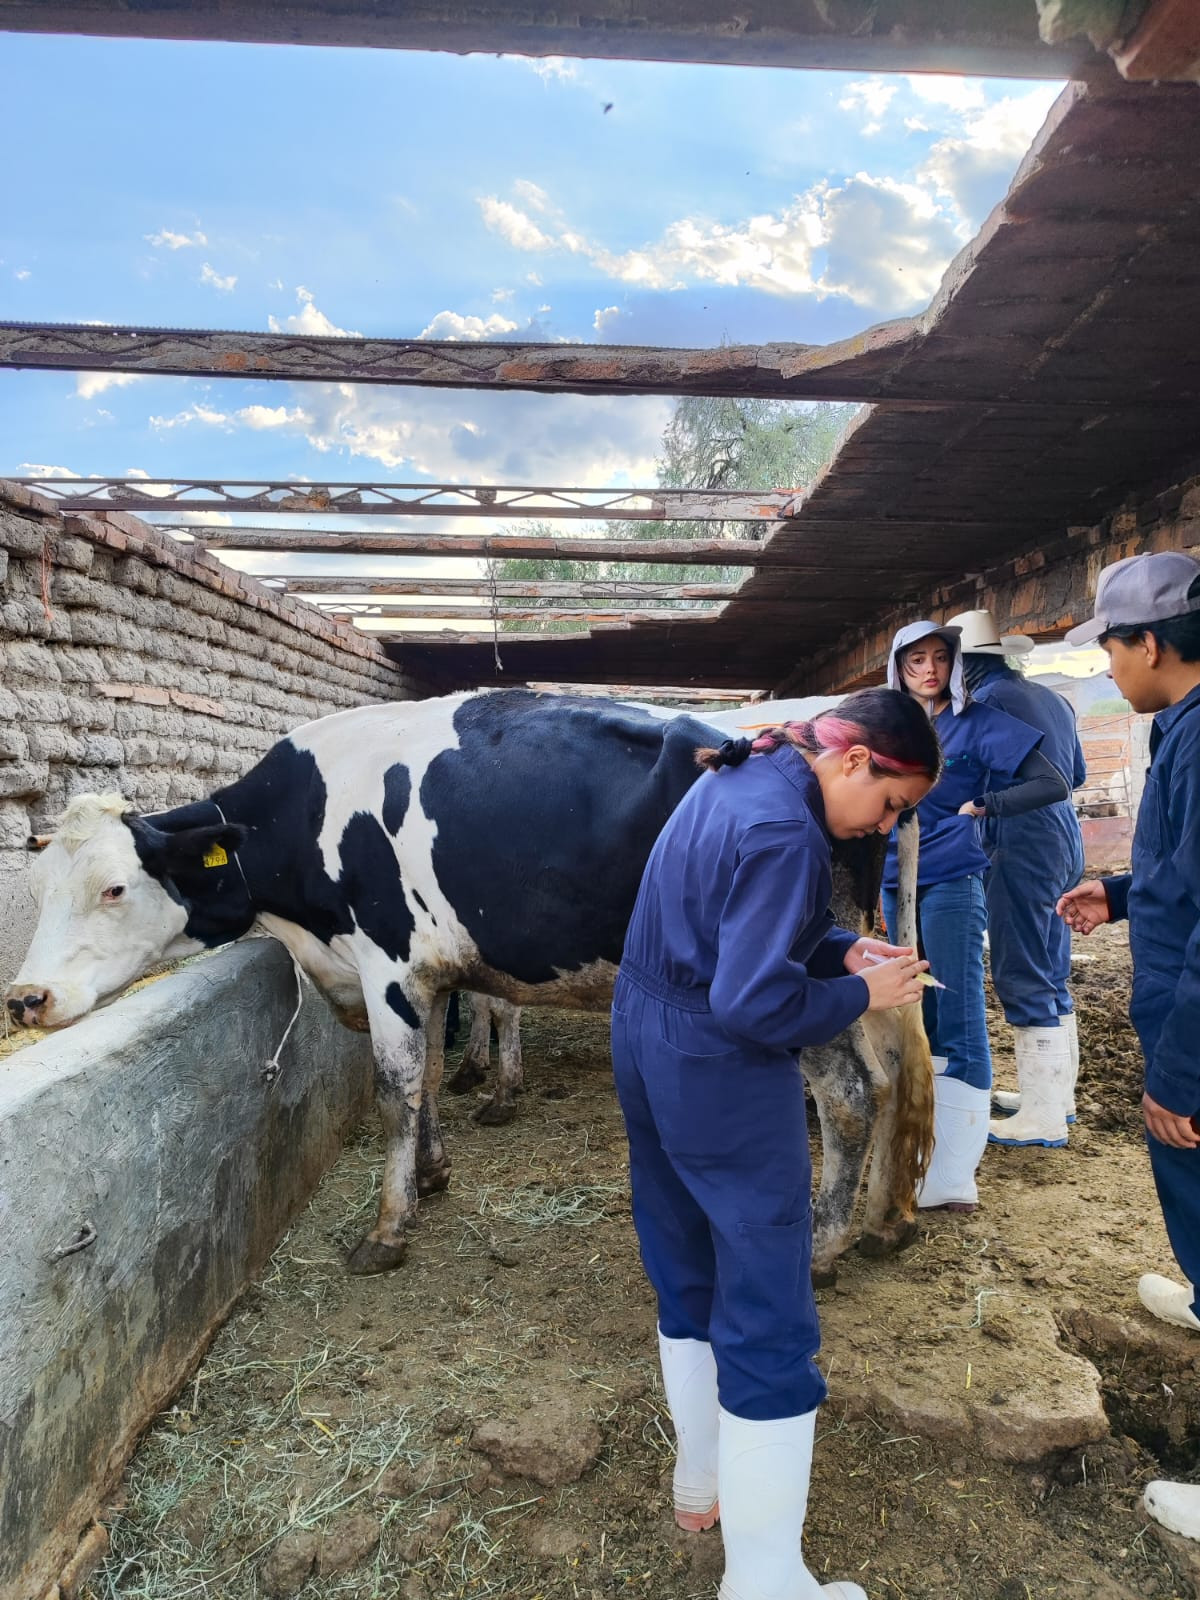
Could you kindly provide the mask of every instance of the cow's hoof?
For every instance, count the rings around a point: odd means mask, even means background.
[[[453,1076],[447,1081],[445,1086],[450,1093],[457,1095],[465,1095],[484,1081],[485,1073],[474,1064],[464,1061]]]
[[[451,1182],[451,1167],[449,1161],[437,1166],[419,1171],[417,1175],[417,1192],[419,1197],[425,1197],[446,1190]]]
[[[832,1266],[819,1268],[815,1266],[811,1269],[811,1284],[814,1289],[828,1289],[836,1285],[838,1275],[836,1265]]]
[[[858,1241],[857,1246],[859,1253],[866,1257],[874,1259],[884,1258],[899,1253],[913,1243],[918,1233],[917,1221],[913,1219],[896,1226],[886,1233],[864,1233]]]
[[[485,1101],[471,1114],[472,1120],[479,1124],[487,1126],[501,1126],[514,1119],[516,1107],[510,1103],[490,1099]]]
[[[407,1241],[402,1239],[399,1243],[387,1243],[373,1239],[368,1234],[351,1253],[347,1261],[347,1271],[354,1275],[375,1275],[393,1270],[401,1264],[406,1253]]]

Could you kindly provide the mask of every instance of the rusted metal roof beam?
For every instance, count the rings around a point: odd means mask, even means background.
[[[495,612],[501,622],[524,621],[594,623],[633,623],[675,621],[681,614],[677,608],[665,608],[649,605],[642,610],[528,606],[505,604]],[[490,622],[491,616],[488,606],[359,603],[326,599],[314,600],[310,604],[329,613],[359,621],[371,618]],[[706,610],[690,609],[685,613],[689,618],[705,617],[715,621],[720,615],[719,608]]]
[[[378,643],[394,645],[422,646],[429,645],[436,647],[482,645],[490,652],[496,644],[501,649],[510,644],[540,644],[546,641],[580,641],[588,639],[591,629],[582,628],[571,632],[501,632],[494,637],[492,632],[467,633],[460,631],[427,631],[393,632],[357,630]],[[609,629],[617,629],[622,625],[610,624]]]
[[[739,593],[737,585],[714,583],[658,583],[627,580],[586,580],[571,582],[499,579],[494,584],[487,579],[428,579],[400,576],[392,578],[289,577],[274,587],[291,594],[362,596],[455,596],[466,595],[569,600],[598,598],[624,601],[630,599],[725,600]],[[260,575],[259,581],[270,583]]]
[[[191,0],[0,0],[0,29],[162,38],[589,57],[852,70],[937,71],[1052,78],[1069,76],[1093,55],[1084,39],[1050,47],[1038,37],[1037,15],[1029,0],[987,0],[987,4],[963,4],[963,0],[805,0],[758,0],[735,9],[725,0],[639,0],[588,0],[586,7],[560,5],[551,0],[357,0]]]
[[[805,490],[795,487],[771,490],[641,489],[516,486],[464,486],[375,482],[301,483],[290,481],[183,478],[157,480],[93,477],[82,479],[30,477],[8,479],[49,497],[65,512],[129,510],[140,512],[242,511],[397,516],[466,517],[711,522],[776,520],[799,509]],[[198,537],[219,538],[225,530],[201,527],[185,529]]]
[[[527,681],[526,688],[536,691],[586,697],[660,701],[669,700],[691,703],[710,701],[737,704],[763,698],[763,691],[758,689],[712,688],[701,686],[673,686],[581,683],[565,682],[541,682]]]
[[[329,552],[362,555],[396,555],[441,558],[516,558],[735,566],[768,565],[763,540],[574,539],[513,535],[470,536],[466,535],[435,536],[238,528],[209,529],[196,527],[182,530],[195,535],[195,544],[209,550],[267,551],[293,554]],[[692,515],[687,520],[703,520]]]

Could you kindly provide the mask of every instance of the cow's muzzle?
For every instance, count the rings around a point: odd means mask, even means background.
[[[35,1027],[43,1025],[42,1019],[52,999],[48,990],[39,992],[28,990],[21,986],[14,986],[5,999],[11,1017],[18,1026],[27,1027]]]

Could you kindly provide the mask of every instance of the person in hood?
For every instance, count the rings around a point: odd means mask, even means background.
[[[987,1140],[992,1071],[985,1013],[983,947],[987,916],[984,877],[990,865],[980,837],[980,818],[1016,815],[1063,800],[1069,792],[1065,778],[1040,752],[1042,733],[998,708],[971,699],[966,689],[959,626],[919,621],[902,628],[892,641],[887,681],[919,701],[935,725],[946,761],[941,781],[917,806],[920,829],[917,906],[922,951],[942,987],[925,991],[924,1013],[935,1065],[935,1147],[917,1199],[921,1208],[972,1211],[979,1200],[975,1174]],[[884,911],[889,928],[897,927],[897,844],[893,833],[884,874]]]
[[[990,1125],[989,1142],[1007,1146],[1063,1147],[1068,1141],[1068,1124],[1075,1120],[1074,1092],[1079,1062],[1078,1034],[1070,990],[1070,931],[1055,910],[1060,896],[1079,882],[1085,868],[1079,819],[1069,798],[1014,816],[999,810],[981,821],[982,842],[991,864],[985,879],[991,977],[1014,1038],[1019,1093],[994,1093],[993,1105],[1000,1114]],[[1073,710],[1062,696],[1023,675],[1010,663],[1033,648],[1032,641],[1018,636],[1001,637],[989,610],[971,610],[949,619],[963,630],[960,639],[966,687],[974,700],[1003,710],[1044,734],[1041,751],[1076,789],[1086,780],[1086,768]]]
[[[805,1567],[802,1545],[817,1409],[827,1391],[816,1361],[820,1333],[811,1282],[811,1184],[800,1050],[831,1040],[865,1012],[916,1003],[922,992],[917,954],[835,926],[832,914],[832,840],[889,833],[898,815],[916,804],[936,780],[941,763],[935,731],[910,700],[886,689],[849,695],[835,710],[696,752],[706,770],[671,814],[648,859],[627,934],[612,1003],[612,1053],[615,1081],[629,1139],[632,1212],[646,1273],[657,1295],[660,1365],[678,1446],[673,1485],[676,1521],[696,1533],[720,1520],[726,1562],[718,1600],[867,1600],[855,1583],[820,1584]]]
[[[1100,644],[1109,656],[1111,678],[1136,713],[1154,713],[1148,774],[1138,812],[1129,874],[1084,882],[1061,898],[1058,912],[1076,933],[1089,934],[1102,924],[1128,917],[1133,979],[1129,1011],[1145,1058],[1145,1091],[1142,1103],[1149,1156],[1170,1245],[1185,1278],[1183,1284],[1151,1272],[1140,1279],[1137,1292],[1145,1308],[1164,1321],[1200,1334],[1200,990],[1200,563],[1183,552],[1168,551],[1128,557],[1103,569],[1097,583],[1094,618],[1066,633],[1070,645]],[[1200,1485],[1157,1480],[1146,1488],[1143,1501],[1150,1514],[1171,1530],[1200,1541]]]

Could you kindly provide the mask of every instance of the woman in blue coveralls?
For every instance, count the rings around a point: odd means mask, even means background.
[[[887,681],[917,699],[935,723],[945,758],[945,772],[936,789],[919,804],[918,925],[922,951],[943,988],[925,990],[924,1013],[935,1065],[935,1145],[918,1197],[923,1209],[973,1210],[978,1200],[975,1174],[987,1141],[992,1071],[984,998],[983,941],[987,915],[983,879],[989,863],[979,838],[978,819],[1003,809],[1011,816],[1066,798],[1067,781],[1039,751],[1042,734],[995,707],[971,700],[965,688],[958,627],[918,621],[900,630],[893,639]],[[884,907],[888,928],[896,927],[897,845],[893,836],[884,875]]]
[[[719,1600],[866,1600],[856,1584],[818,1585],[804,1565],[801,1547],[817,1408],[826,1388],[814,1361],[820,1338],[811,1287],[811,1177],[798,1050],[831,1040],[867,1009],[889,1009],[921,998],[917,955],[833,926],[831,840],[889,832],[899,812],[923,798],[941,770],[936,733],[917,705],[881,688],[851,695],[830,713],[696,753],[706,772],[677,806],[649,857],[630,925],[614,997],[612,1029],[614,1073],[630,1142],[633,1215],[646,1272],[656,1293],[664,1386],[679,1445],[673,1485],[677,1522],[695,1532],[721,1518],[726,1562]]]
[[[1150,1160],[1170,1244],[1186,1280],[1179,1284],[1158,1274],[1145,1274],[1137,1286],[1140,1299],[1156,1317],[1200,1333],[1200,976],[1200,563],[1182,552],[1168,551],[1131,557],[1104,568],[1097,583],[1094,618],[1065,635],[1072,646],[1099,642],[1109,656],[1111,678],[1136,713],[1155,713],[1150,739],[1151,762],[1137,818],[1130,874],[1082,883],[1060,900],[1059,913],[1075,931],[1089,935],[1098,925],[1128,916],[1134,979],[1129,1011],[1145,1057],[1144,1117]],[[1200,1485],[1158,1481],[1145,1489],[1145,1507],[1159,1522],[1191,1538],[1200,1540]]]
[[[1085,868],[1080,824],[1070,798],[1012,817],[1004,810],[1014,791],[996,794],[994,811],[982,820],[982,840],[990,865],[985,880],[992,980],[1006,1019],[1013,1028],[1019,1093],[992,1095],[999,1118],[990,1123],[989,1140],[1000,1145],[1061,1147],[1068,1142],[1068,1125],[1075,1117],[1074,1091],[1079,1062],[1078,1035],[1070,991],[1070,931],[1055,910],[1060,896],[1079,882]],[[990,611],[979,609],[958,614],[949,621],[963,629],[960,640],[967,690],[975,701],[998,707],[1043,734],[1041,752],[1076,789],[1086,780],[1086,768],[1072,708],[1062,696],[1016,671],[1005,658],[1032,650],[1032,641],[1017,637],[1001,638]]]

